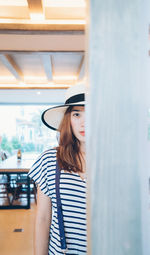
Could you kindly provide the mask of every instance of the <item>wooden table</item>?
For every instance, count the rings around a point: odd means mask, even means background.
[[[30,207],[30,179],[28,176],[28,174],[29,170],[37,157],[37,154],[23,154],[22,158],[19,162],[17,159],[17,156],[12,156],[4,161],[0,163],[0,175],[5,174],[8,176],[10,176],[12,174],[26,174],[27,178],[27,205],[4,205],[0,206],[0,209],[15,209],[24,208],[29,209]]]

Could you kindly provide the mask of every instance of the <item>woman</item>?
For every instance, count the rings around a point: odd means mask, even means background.
[[[38,192],[37,207],[35,229],[35,255],[60,254],[64,254],[61,248],[57,206],[55,181],[56,175],[56,159],[61,170],[60,177],[60,193],[62,208],[65,235],[67,246],[66,254],[87,254],[86,245],[86,192],[85,169],[86,169],[85,162],[85,142],[84,109],[85,101],[84,97],[85,93],[85,86],[81,85],[76,85],[68,89],[66,95],[66,101],[64,105],[51,108],[45,111],[42,116],[42,120],[47,127],[55,130],[59,130],[60,134],[59,139],[59,147],[45,151],[35,163],[30,171],[29,176],[34,179],[38,186]]]

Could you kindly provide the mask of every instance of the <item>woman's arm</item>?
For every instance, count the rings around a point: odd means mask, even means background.
[[[38,186],[37,199],[37,206],[36,215],[35,226],[34,245],[34,255],[48,255],[49,238],[49,234],[51,221],[51,210],[52,212],[51,206],[51,202],[50,198],[41,191],[39,187]]]

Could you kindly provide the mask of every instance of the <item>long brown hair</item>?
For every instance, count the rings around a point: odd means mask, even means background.
[[[59,147],[57,147],[57,158],[60,168],[62,168],[65,170],[72,172],[82,172],[82,164],[80,150],[80,141],[74,136],[71,125],[71,114],[73,107],[74,106],[69,106],[71,107],[68,107],[61,122],[59,129],[60,133],[59,142]]]

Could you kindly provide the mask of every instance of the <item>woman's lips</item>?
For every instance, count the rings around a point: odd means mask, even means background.
[[[79,133],[83,136],[85,136],[85,131],[82,131]]]

